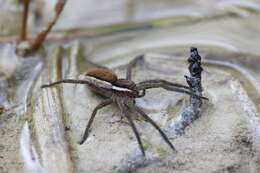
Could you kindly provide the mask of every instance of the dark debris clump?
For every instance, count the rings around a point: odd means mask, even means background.
[[[201,98],[196,97],[192,95],[190,97],[190,104],[178,118],[176,123],[175,123],[171,125],[167,128],[167,134],[172,137],[170,138],[172,139],[176,138],[176,137],[184,134],[184,129],[200,116],[202,102]],[[201,58],[198,52],[197,48],[192,47],[190,50],[190,56],[188,59],[190,76],[185,75],[186,81],[188,84],[192,92],[199,96],[202,96],[202,91],[203,91],[201,83],[201,71],[202,73],[203,69],[201,66]]]

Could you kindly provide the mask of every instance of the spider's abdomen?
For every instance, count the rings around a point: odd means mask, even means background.
[[[137,96],[139,92],[134,88],[136,88],[136,84],[133,81],[125,79],[118,79],[116,75],[112,71],[104,69],[94,69],[86,74],[86,78],[84,78],[93,84],[91,85],[90,86],[92,90],[92,91],[96,93],[104,96],[107,97],[107,96],[113,94],[110,92],[112,92],[119,96],[124,96],[135,97]]]
[[[89,76],[94,77],[100,80],[106,81],[112,83],[113,83],[117,81],[117,75],[112,72],[111,70],[103,69],[96,69],[92,70],[85,75]]]

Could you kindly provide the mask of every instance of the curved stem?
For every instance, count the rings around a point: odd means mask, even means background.
[[[22,25],[20,35],[20,41],[24,41],[27,40],[27,23],[28,15],[30,0],[24,0],[24,5],[22,20]]]

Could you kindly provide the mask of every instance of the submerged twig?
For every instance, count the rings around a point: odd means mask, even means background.
[[[169,126],[167,130],[170,134],[172,139],[184,134],[184,129],[200,116],[201,110],[202,102],[201,98],[195,97],[194,95],[190,95],[190,104],[179,117],[178,116],[177,122],[172,125]],[[191,50],[191,54],[189,58],[188,57],[189,67],[190,77],[185,75],[186,80],[190,88],[190,89],[195,95],[202,96],[202,92],[201,77],[201,71],[202,73],[203,69],[201,66],[201,58],[199,54],[198,53],[197,48],[192,47]]]
[[[36,52],[41,46],[46,37],[56,22],[60,15],[63,9],[66,2],[66,0],[58,0],[58,1],[55,6],[55,15],[54,17],[48,25],[47,28],[42,31],[37,35],[35,40],[27,46],[26,44],[25,46],[22,44],[18,45],[17,50],[16,50],[18,55],[23,56],[28,56]],[[25,32],[26,32],[28,12],[29,2],[28,0],[27,0],[23,2],[25,3],[24,8],[23,24],[22,24],[24,28],[22,29],[21,36],[21,41],[26,40],[26,33],[22,33]]]

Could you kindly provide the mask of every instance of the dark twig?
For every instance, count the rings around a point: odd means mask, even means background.
[[[202,94],[201,75],[201,71],[202,73],[203,69],[201,66],[201,58],[199,54],[198,53],[197,48],[192,47],[191,50],[191,54],[189,58],[188,59],[189,67],[190,77],[185,75],[186,80],[189,86],[191,91],[195,95],[190,95],[190,104],[179,117],[177,122],[169,127],[168,128],[167,130],[170,135],[171,133],[171,139],[183,134],[186,127],[189,125],[200,116],[201,110],[202,102],[201,98],[203,98]]]

